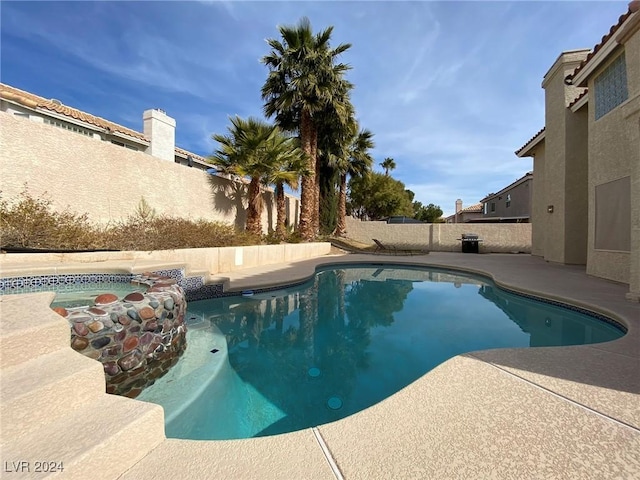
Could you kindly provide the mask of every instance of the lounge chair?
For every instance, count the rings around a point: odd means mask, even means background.
[[[375,248],[374,253],[390,254],[396,255],[397,254],[406,254],[411,255],[415,254],[419,255],[423,254],[427,254],[430,252],[428,250],[416,249],[404,249],[391,245],[387,245],[383,244],[380,240],[376,239],[372,239],[376,245],[376,250]]]
[[[372,239],[376,245],[376,249],[375,249],[374,253],[388,253],[397,254],[398,252],[397,248],[394,246],[387,246],[383,244],[380,240],[376,239]]]

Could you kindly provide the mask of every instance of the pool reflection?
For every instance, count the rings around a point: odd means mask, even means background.
[[[573,311],[510,294],[475,276],[423,269],[360,267],[322,271],[311,281],[298,288],[257,294],[251,297],[234,297],[190,303],[188,311],[191,317],[202,323],[209,322],[219,328],[227,340],[229,365],[247,387],[246,392],[256,392],[281,414],[269,421],[255,409],[244,408],[254,402],[255,393],[242,394],[237,387],[226,401],[242,405],[246,416],[235,429],[213,432],[209,438],[235,438],[276,434],[334,421],[375,404],[412,382],[439,364],[456,355],[480,349],[512,347],[571,345],[611,340],[623,334],[611,326]]]

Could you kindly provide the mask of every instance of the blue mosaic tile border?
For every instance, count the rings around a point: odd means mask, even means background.
[[[185,291],[192,290],[196,290],[200,288],[204,285],[204,278],[200,276],[196,277],[186,277],[179,281],[180,286],[182,286]]]
[[[304,284],[309,282],[311,280],[307,279],[306,280],[295,282],[277,286],[260,288],[250,289],[244,291],[250,291],[254,293],[262,293],[281,290],[288,288],[296,287]],[[229,294],[224,296],[238,296],[242,295],[242,292],[229,292]]]
[[[167,270],[156,270],[151,273],[168,277],[175,279],[179,284],[186,278],[185,275],[184,269],[169,269]],[[187,277],[190,278],[197,278],[195,277]]]
[[[33,293],[50,290],[61,292],[74,290],[85,284],[116,283],[129,283],[138,275],[130,274],[96,273],[98,274],[76,274],[27,276],[0,278],[0,294]],[[187,300],[197,300],[222,296],[222,285],[205,285],[203,276],[185,277],[184,269],[168,269],[166,270],[156,270],[151,273],[172,278],[184,289]]]
[[[212,299],[226,297],[242,296],[243,291],[237,291],[225,292],[222,283],[216,284],[204,284],[204,277],[185,277],[180,284],[183,287],[187,301],[194,301]],[[284,285],[270,287],[247,289],[254,293],[261,293],[279,290],[286,288],[295,287],[307,283],[309,279]]]
[[[19,293],[28,293],[44,291],[52,287],[56,290],[63,291],[65,287],[69,288],[76,287],[83,284],[104,283],[130,283],[133,277],[133,274],[67,274],[61,275],[24,276],[16,277],[0,278],[0,295],[4,294]]]
[[[219,298],[225,295],[223,291],[223,284],[204,284],[197,287],[190,288],[185,290],[185,295],[188,302],[191,301],[204,300],[208,299]],[[199,278],[203,280],[201,276]]]

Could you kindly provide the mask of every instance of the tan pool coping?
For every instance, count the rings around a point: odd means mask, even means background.
[[[166,439],[118,479],[171,479],[248,478],[272,479],[469,478],[640,478],[640,304],[625,300],[627,286],[585,275],[585,267],[557,265],[529,255],[439,253],[421,256],[390,256],[359,254],[330,255],[297,262],[240,270],[220,276],[233,291],[291,284],[311,277],[318,266],[347,263],[395,263],[456,268],[491,276],[499,285],[581,306],[610,316],[628,327],[628,334],[616,341],[585,346],[487,350],[454,357],[384,401],[340,421],[284,435],[232,441],[198,441]]]
[[[459,268],[491,276],[496,282],[507,287],[565,301],[610,315],[627,326],[628,335],[616,341],[588,346],[490,350],[462,355],[449,360],[388,399],[343,420],[290,434],[247,440],[216,442],[167,440],[123,476],[124,480],[153,478],[159,468],[167,478],[212,478],[224,475],[228,478],[343,478],[351,479],[390,478],[640,478],[640,305],[625,300],[626,286],[586,275],[584,267],[556,265],[530,255],[433,253],[423,256],[400,256],[358,255],[328,256],[284,265],[249,269],[226,274],[231,291],[288,284],[310,277],[318,266],[336,263],[402,263]]]

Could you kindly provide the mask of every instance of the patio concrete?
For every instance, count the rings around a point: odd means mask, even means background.
[[[167,478],[212,478],[222,475],[233,478],[465,478],[579,478],[583,479],[640,478],[640,304],[625,301],[627,286],[587,276],[584,267],[555,265],[529,255],[432,253],[422,256],[339,255],[280,265],[247,269],[227,275],[229,289],[236,291],[267,286],[284,285],[312,276],[316,266],[343,263],[398,263],[459,268],[491,276],[499,284],[594,310],[609,315],[628,327],[627,336],[612,342],[586,346],[490,350],[466,354],[449,360],[388,399],[343,420],[300,432],[251,440],[220,442],[166,440],[120,478],[127,479],[155,479],[159,470]]]
[[[84,436],[75,441],[78,413],[95,412],[96,405],[85,402],[84,410],[66,409],[41,438],[24,432],[20,438],[11,439],[8,422],[33,423],[37,414],[23,420],[2,415],[2,445],[7,460],[48,458],[69,461],[70,465],[61,477],[140,480],[162,478],[190,479],[221,478],[253,479],[466,478],[578,478],[583,479],[640,478],[640,304],[625,300],[627,286],[587,276],[583,267],[553,265],[530,255],[433,253],[424,256],[330,255],[302,261],[238,270],[224,275],[228,289],[235,291],[293,283],[311,277],[318,266],[349,263],[406,264],[457,268],[487,275],[503,286],[585,307],[609,315],[628,328],[626,337],[610,342],[586,346],[488,350],[457,356],[434,369],[388,399],[340,421],[289,434],[245,440],[223,441],[194,441],[163,438],[161,407],[105,394],[90,381],[103,404],[118,403],[108,412],[123,412],[123,418],[137,418],[135,425],[105,424],[103,420],[89,423]],[[2,408],[9,412],[23,393],[9,385],[13,370],[41,360],[21,358],[17,346],[33,328],[47,333],[48,344],[35,347],[35,355],[52,356],[51,349],[66,349],[56,355],[87,361],[68,346],[68,324],[47,307],[53,295],[40,292],[0,303],[2,318]],[[30,371],[43,377],[37,390],[47,390],[49,383],[67,382],[66,377],[45,382],[48,372],[43,368]],[[104,452],[128,456],[129,462],[115,463]],[[114,270],[131,271],[130,263],[112,264]],[[70,441],[76,447],[71,454],[66,446]],[[62,395],[67,389],[58,387],[54,393]],[[106,432],[111,436],[108,444],[102,440]],[[65,271],[73,272],[73,265],[65,265]],[[12,478],[25,478],[14,471]],[[79,416],[88,422],[92,415]],[[77,265],[84,272],[88,265]],[[127,448],[113,448],[114,443]]]

